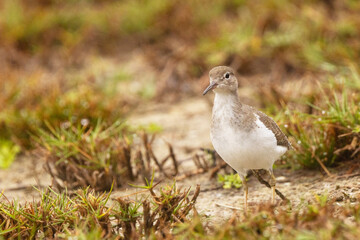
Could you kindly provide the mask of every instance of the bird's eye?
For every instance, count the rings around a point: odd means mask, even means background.
[[[230,77],[230,73],[226,73],[225,76],[226,79],[229,79]]]

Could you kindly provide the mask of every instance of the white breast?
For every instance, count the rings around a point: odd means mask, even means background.
[[[238,172],[244,173],[248,169],[268,169],[272,168],[274,162],[288,150],[284,147],[278,145],[274,134],[260,121],[257,115],[256,126],[251,131],[247,131],[238,126],[231,125],[229,121],[227,121],[229,112],[225,108],[224,110],[223,117],[216,129],[212,129],[211,134],[211,138],[214,148],[221,157],[225,161]]]

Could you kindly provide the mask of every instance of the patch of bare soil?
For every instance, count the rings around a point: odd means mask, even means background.
[[[49,186],[51,183],[51,177],[45,171],[43,167],[44,162],[41,160],[27,155],[23,155],[18,157],[11,166],[7,169],[0,169],[0,192],[3,192],[9,200],[17,199],[21,202],[30,201],[39,198],[39,193],[35,188],[41,189],[43,187]]]

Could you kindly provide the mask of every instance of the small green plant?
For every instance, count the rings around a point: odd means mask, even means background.
[[[163,127],[156,123],[150,123],[146,125],[142,125],[135,127],[137,128],[133,130],[141,130],[146,132],[150,134],[154,134],[161,133],[163,131]]]
[[[233,187],[238,188],[242,187],[242,182],[240,176],[237,174],[218,174],[218,182],[222,183],[224,189],[229,189]]]
[[[0,168],[7,168],[11,165],[14,160],[16,156],[19,152],[20,151],[20,147],[10,141],[2,139],[0,139]]]
[[[335,123],[343,127],[342,131],[350,133],[356,133],[354,134],[360,133],[360,108],[359,97],[355,96],[348,95],[348,94],[345,88],[342,93],[340,99],[334,92],[332,101],[326,97],[326,105],[327,105],[326,109],[320,109],[324,116],[322,122]]]

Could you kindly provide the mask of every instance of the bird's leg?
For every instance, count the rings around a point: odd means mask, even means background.
[[[239,174],[240,177],[242,181],[244,193],[244,210],[246,214],[247,211],[247,206],[248,192],[248,188],[245,176],[241,174]]]
[[[258,170],[252,170],[252,171],[254,175],[259,181],[260,183],[265,185],[266,187],[271,188],[271,185],[261,177],[257,171]],[[289,199],[286,198],[279,190],[274,188],[275,192],[283,201],[290,202]],[[275,182],[276,184],[276,181]]]
[[[269,183],[271,187],[272,191],[272,198],[271,203],[274,204],[275,204],[275,193],[276,179],[273,173],[273,172],[272,168],[268,170],[270,175],[270,178]]]

